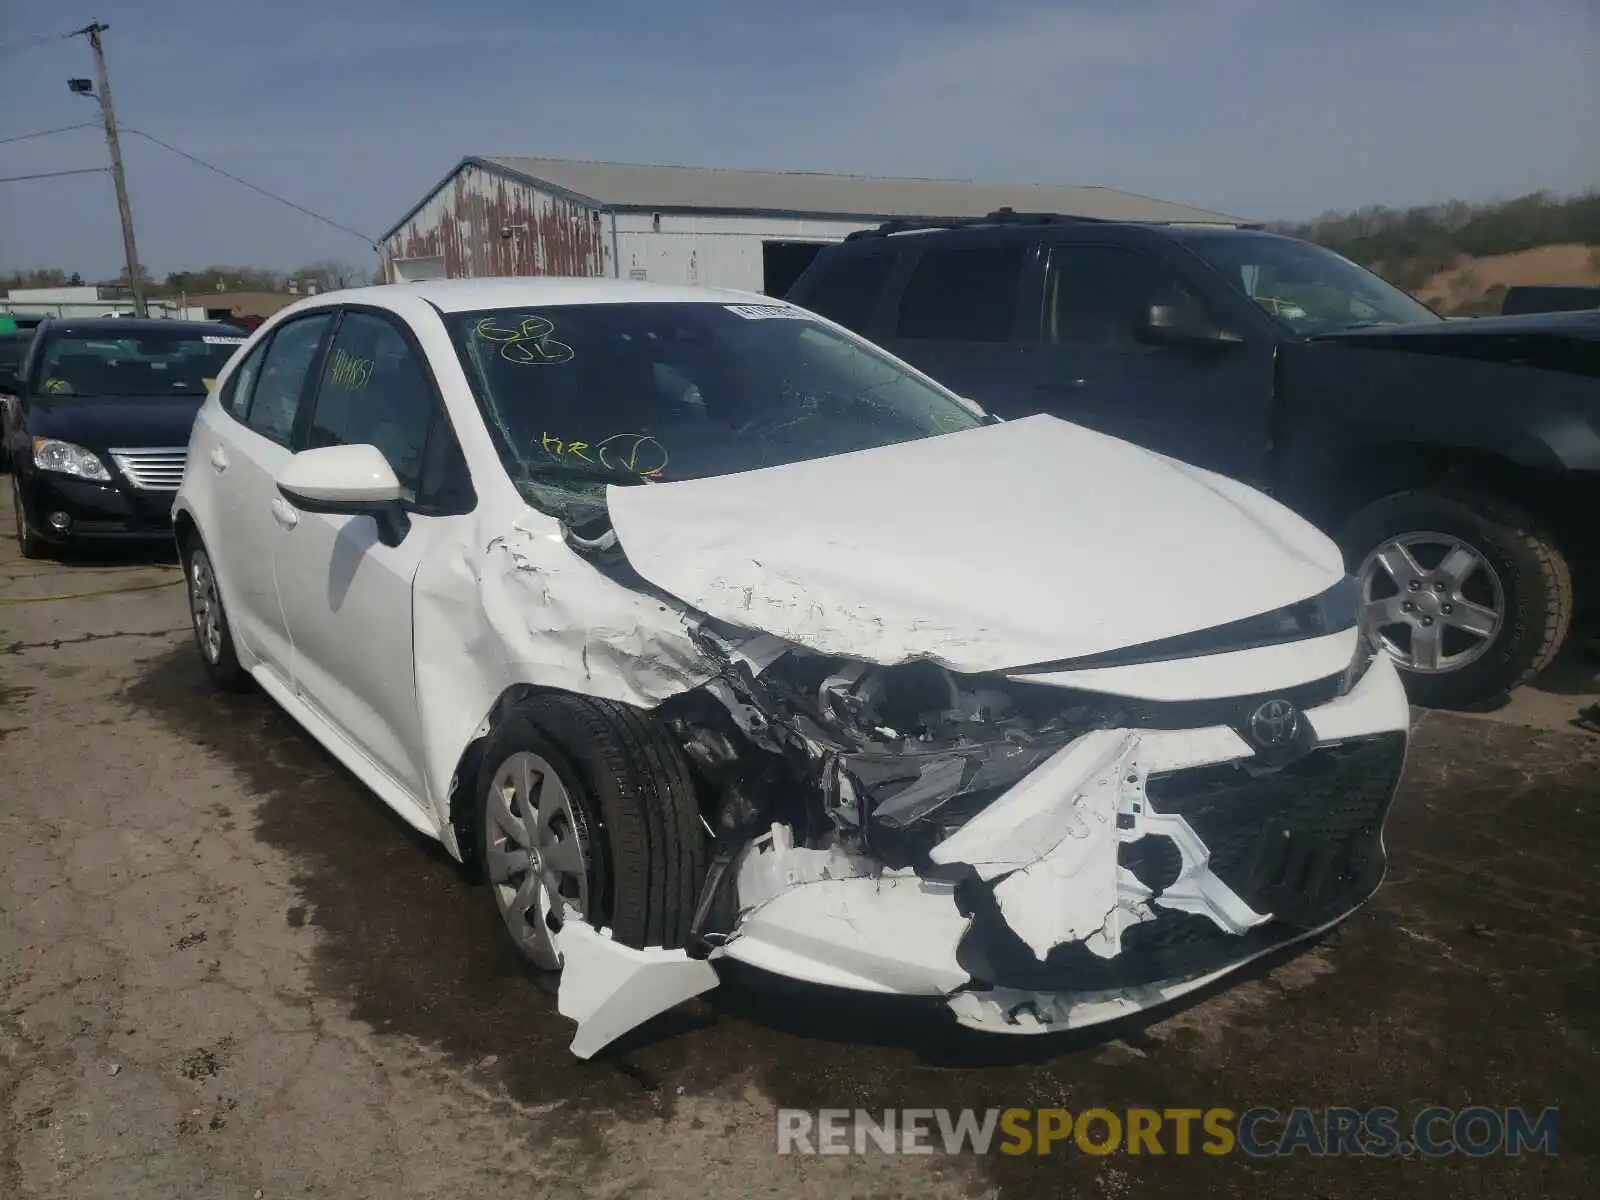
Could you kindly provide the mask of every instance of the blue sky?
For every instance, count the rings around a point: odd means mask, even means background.
[[[589,9],[524,0],[98,0],[0,0],[0,45],[103,20],[119,119],[357,229],[381,235],[464,154],[503,154],[1110,185],[1260,219],[1309,216],[1328,209],[1587,189],[1600,181],[1600,0],[813,0],[807,5],[764,0],[615,0]],[[360,243],[130,136],[124,149],[142,259],[154,273],[221,262],[287,267],[327,257],[371,262]],[[57,265],[96,276],[115,272],[122,258],[108,175],[0,184],[0,267]],[[92,73],[88,46],[78,39],[0,52],[0,137],[97,118],[94,103],[68,94],[65,77]],[[95,128],[0,146],[0,176],[104,164],[104,138]]]

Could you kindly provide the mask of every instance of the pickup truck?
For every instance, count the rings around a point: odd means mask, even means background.
[[[978,219],[887,223],[822,250],[786,298],[861,333],[1004,418],[1045,411],[1260,488],[1324,527],[1339,542],[1360,585],[1363,626],[1400,667],[1414,702],[1439,707],[1485,707],[1545,668],[1566,640],[1578,603],[1600,596],[1600,313],[1566,312],[1449,322],[1403,291],[1325,248],[1249,226],[1112,222],[1002,210]],[[1165,588],[1182,605],[1186,583],[1153,559],[1141,581],[1103,580],[1090,586]]]
[[[1521,285],[1508,288],[1502,302],[1501,315],[1515,315],[1540,312],[1600,310],[1600,286],[1570,285]]]

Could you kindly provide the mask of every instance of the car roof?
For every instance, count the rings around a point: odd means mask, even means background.
[[[121,338],[171,330],[201,334],[210,333],[219,335],[236,336],[243,332],[239,327],[223,322],[203,322],[153,318],[55,318],[48,322],[49,335],[98,335]]]
[[[757,293],[726,289],[674,285],[610,278],[527,277],[502,277],[475,279],[450,279],[379,285],[317,294],[292,306],[297,311],[340,303],[393,307],[393,302],[403,297],[419,298],[448,313],[500,308],[635,303],[728,303],[782,305],[783,300]]]
[[[842,243],[824,248],[828,253],[872,253],[918,243],[921,239],[973,241],[1000,239],[1035,238],[1042,241],[1078,240],[1085,235],[1095,237],[1110,233],[1135,239],[1166,236],[1185,241],[1198,238],[1268,238],[1294,240],[1265,230],[1260,225],[1193,222],[1100,220],[1058,217],[1048,214],[1015,214],[999,219],[982,218],[948,222],[892,222],[878,228],[851,233]]]

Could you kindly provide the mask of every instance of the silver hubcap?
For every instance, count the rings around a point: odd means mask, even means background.
[[[553,970],[562,964],[554,939],[569,907],[580,914],[588,915],[587,831],[558,775],[546,760],[533,753],[519,752],[504,760],[492,779],[487,802],[487,875],[503,918],[518,947],[539,966]]]
[[[1459,539],[1443,533],[1417,532],[1397,537],[1378,547],[1361,565],[1363,629],[1403,668],[1422,673],[1441,673],[1460,669],[1481,658],[1503,627],[1506,606],[1502,581],[1481,553]]]
[[[191,556],[190,575],[190,599],[193,622],[198,642],[208,661],[214,664],[220,660],[222,649],[222,623],[220,602],[208,558],[204,553],[197,551]]]

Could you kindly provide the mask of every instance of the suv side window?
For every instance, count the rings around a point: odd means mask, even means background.
[[[1019,287],[1028,251],[1024,246],[937,248],[923,252],[908,282],[901,300],[895,336],[908,339],[931,339],[970,342],[1006,342],[1012,337]]]
[[[285,447],[290,447],[294,425],[307,379],[334,314],[332,310],[323,310],[285,323],[276,330],[268,347],[246,411],[245,423],[261,435]]]
[[[820,278],[803,303],[806,308],[857,332],[863,331],[874,304],[895,262],[895,255],[888,253],[840,254],[825,262]]]
[[[374,444],[384,455],[403,487],[416,496],[421,480],[430,427],[438,407],[430,377],[400,330],[389,319],[370,312],[346,311],[328,353],[316,395],[306,448],[359,444]]]
[[[271,339],[269,338],[256,346],[229,378],[219,399],[220,405],[234,418],[243,421],[248,410],[261,363]]]
[[[1146,349],[1135,334],[1152,304],[1191,308],[1205,314],[1206,306],[1182,281],[1176,271],[1156,257],[1137,250],[1113,247],[1057,245],[1051,249],[1045,289],[1045,341],[1050,344],[1130,351]]]

